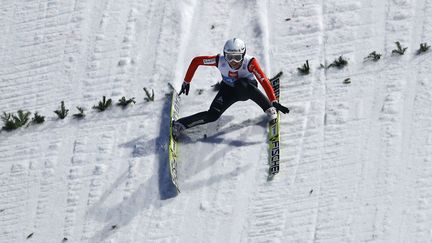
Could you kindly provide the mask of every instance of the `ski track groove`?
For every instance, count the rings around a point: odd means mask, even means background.
[[[252,163],[258,165],[255,171],[255,176],[258,180],[254,190],[251,184],[248,189],[242,188],[250,193],[241,194],[235,198],[239,201],[249,200],[247,211],[249,215],[245,223],[250,224],[241,239],[243,241],[257,241],[280,234],[280,227],[274,227],[280,223],[283,216],[280,214],[281,210],[277,199],[270,204],[262,208],[262,199],[272,197],[279,187],[269,188],[265,176],[268,170],[266,146],[263,146],[257,163]],[[246,21],[251,23],[252,32],[255,36],[250,38],[249,45],[253,46],[258,49],[250,53],[258,57],[265,70],[269,70],[270,66],[268,48],[269,38],[268,34],[265,30],[268,20],[268,6],[258,2],[244,6],[237,4],[236,8],[240,8],[247,13],[245,16]],[[226,186],[221,188],[231,189],[232,191],[228,191],[220,192],[218,189],[218,193],[227,195],[216,201],[224,201],[234,196],[235,188]],[[239,32],[238,36],[242,36],[244,30],[237,30],[237,24],[233,24],[230,31]],[[255,189],[255,196],[249,199],[245,196],[252,193]],[[234,208],[231,209],[227,208],[223,210],[234,211],[239,211]],[[228,240],[235,240],[236,235],[232,235]],[[223,232],[227,230],[223,227],[218,231]],[[273,181],[274,185],[279,182]],[[239,213],[245,213],[243,210]],[[235,19],[235,15],[231,16]],[[257,19],[261,20],[258,23]],[[279,197],[273,197],[276,199]],[[241,207],[239,205],[235,207]]]
[[[179,46],[181,47],[186,38],[183,33],[179,33],[175,30],[182,28],[182,23],[179,19],[182,12],[184,13],[191,9],[183,11],[179,11],[182,7],[187,9],[189,3],[172,4],[167,3],[159,4],[156,0],[149,5],[140,7],[142,8],[146,7],[149,13],[145,15],[158,19],[149,19],[147,24],[152,31],[146,33],[148,43],[153,42],[155,47],[153,50],[145,50],[145,56],[142,58],[149,58],[155,60],[142,70],[138,71],[138,78],[146,77],[145,84],[146,87],[158,87],[165,91],[166,87],[158,84],[164,82],[170,83],[176,86],[173,72],[167,69],[175,67],[179,52],[173,53],[169,46]],[[154,198],[145,203],[146,210],[142,212],[137,220],[140,225],[144,226],[141,232],[135,232],[134,239],[144,239],[148,242],[177,242],[182,232],[176,225],[181,225],[181,218],[178,212],[184,211],[187,203],[180,203],[175,206],[171,206],[162,207],[155,202],[157,198]],[[154,21],[161,23],[160,28],[151,27]],[[186,21],[191,17],[186,15],[182,21]],[[151,13],[162,13],[160,16]],[[183,27],[187,29],[188,25]],[[156,167],[153,171],[157,171]],[[145,193],[153,193],[150,191]]]
[[[249,207],[249,224],[247,232],[247,239],[243,241],[252,242],[260,242],[268,240],[281,238],[284,219],[282,203],[283,196],[283,192],[285,185],[279,177],[281,177],[283,172],[283,161],[281,161],[281,171],[273,181],[267,183],[266,176],[268,169],[268,163],[259,163],[258,169],[255,173],[258,180],[256,183],[254,192]],[[262,60],[261,62],[267,71],[266,73],[269,77],[271,75],[270,69],[276,72],[280,71],[272,67],[269,61],[270,60],[269,55],[271,55],[268,45],[269,45],[271,32],[269,33],[264,30],[263,33],[259,33],[260,41],[265,44],[262,47],[262,54],[257,56]],[[260,21],[266,25],[271,20],[269,16],[270,8],[268,4],[264,4],[257,2],[258,15],[262,20]],[[266,152],[260,157],[262,161],[267,161],[267,154]],[[262,29],[266,26],[259,26],[258,23],[256,28]],[[275,200],[270,200],[272,198]]]
[[[423,54],[430,57],[422,60],[420,55],[416,68],[416,95],[413,101],[412,121],[416,121],[412,125],[412,130],[411,139],[416,146],[410,146],[409,155],[414,154],[412,161],[412,167],[407,168],[414,171],[419,178],[412,182],[411,188],[417,188],[414,192],[413,198],[417,198],[416,207],[409,211],[409,223],[407,223],[409,231],[404,240],[408,240],[417,237],[427,239],[431,239],[432,235],[430,228],[432,224],[431,218],[432,212],[430,205],[432,198],[430,191],[431,187],[426,181],[431,176],[430,155],[432,148],[432,129],[426,129],[431,127],[432,121],[430,118],[431,112],[430,108],[432,101],[431,97],[432,91],[430,84],[427,80],[430,75],[428,72],[429,68],[432,63],[430,60],[431,52]],[[431,32],[432,16],[432,1],[426,0],[423,4],[422,8],[424,12],[421,33],[422,31],[421,42],[429,42],[432,38]],[[419,43],[412,43],[411,46],[418,48]],[[424,124],[424,127],[419,126]],[[423,107],[427,107],[425,110]]]
[[[17,225],[18,228],[24,230],[24,225],[19,226],[20,224],[20,220],[25,216],[26,202],[28,198],[27,188],[29,187],[30,180],[28,177],[28,172],[27,168],[28,164],[20,162],[12,165],[7,176],[7,177],[2,178],[0,190],[2,193],[0,204],[2,209],[4,210],[0,216],[1,221],[1,225],[3,229],[2,233],[0,236],[0,241],[2,238],[6,241],[12,240],[19,241],[23,240],[23,233],[18,231],[16,229]]]
[[[401,195],[394,189],[400,187],[404,188],[402,172],[408,164],[404,161],[397,158],[401,155],[394,154],[401,149],[401,137],[403,133],[402,121],[401,120],[403,108],[400,103],[405,100],[404,92],[411,86],[405,84],[409,79],[409,74],[406,68],[402,68],[392,62],[404,62],[406,57],[394,57],[392,56],[388,58],[395,58],[396,61],[391,60],[383,74],[385,78],[382,82],[382,90],[384,95],[381,110],[378,115],[379,133],[378,146],[382,148],[377,157],[378,170],[382,172],[384,176],[378,179],[378,185],[377,189],[381,187],[380,184],[387,185],[380,193],[383,195],[382,199],[386,206],[377,209],[375,220],[374,231],[371,238],[389,241],[394,241],[400,237],[398,232],[388,232],[390,222],[401,224],[402,218],[392,218],[392,215],[403,215],[403,205],[408,199],[405,195]],[[400,40],[403,46],[410,42],[411,29],[404,23],[410,21],[409,16],[403,17],[398,17],[399,13],[403,12],[410,8],[407,2],[387,2],[388,9],[385,21],[386,21],[386,48],[393,47],[395,45],[390,45],[389,41]],[[391,53],[388,48],[386,53]]]
[[[87,50],[85,46],[86,43],[83,36],[90,36],[90,28],[86,24],[85,20],[90,14],[88,2],[84,0],[74,0],[71,15],[69,20],[70,22],[68,27],[67,38],[63,45],[64,49],[63,63],[65,79],[72,85],[75,84],[75,90],[74,97],[68,101],[73,103],[79,105],[82,92],[82,88],[84,77],[86,62],[82,62],[81,60],[86,60]]]
[[[133,1],[128,16],[124,35],[121,46],[119,66],[120,64],[123,68],[118,70],[117,75],[115,79],[116,83],[114,86],[115,91],[121,88],[122,93],[132,94],[136,96],[137,89],[133,87],[133,83],[132,80],[134,80],[139,69],[135,65],[139,58],[138,52],[140,54],[139,48],[142,44],[142,38],[139,38],[137,31],[137,19],[144,17],[142,13],[144,7],[144,3],[137,1]],[[134,196],[134,193],[140,185],[140,163],[145,162],[139,158],[128,158],[128,172],[123,193],[124,193],[123,198],[125,201]],[[120,235],[127,239],[128,242],[135,242],[136,233],[136,224],[132,227],[130,227],[129,231]],[[129,124],[125,130],[129,135],[131,128]],[[149,7],[153,12],[154,2],[152,2]],[[148,20],[148,24],[152,21]],[[135,144],[135,149],[138,147]],[[144,16],[148,19],[147,15]]]
[[[84,208],[90,208],[99,202],[100,197],[103,193],[104,172],[112,168],[109,167],[117,165],[112,163],[115,159],[116,150],[114,149],[116,130],[110,125],[106,126],[101,126],[96,129],[83,127],[81,131],[77,135],[72,144],[73,152],[71,156],[70,165],[67,169],[67,186],[68,190],[67,195],[63,237],[70,239],[76,239],[87,240],[94,236],[95,231],[97,230],[88,212],[81,211],[80,205],[88,205]],[[94,137],[98,137],[98,144],[89,143],[87,135],[91,129]],[[87,159],[91,153],[97,153],[92,160]],[[84,221],[80,224],[82,216]],[[95,216],[100,218],[100,215]]]
[[[299,236],[303,230],[307,230],[311,225],[305,224],[305,217],[296,217],[293,212],[303,212],[302,203],[296,204],[299,199],[295,196],[302,197],[312,189],[314,185],[299,185],[308,182],[304,177],[306,170],[314,170],[317,177],[321,171],[314,166],[320,160],[316,158],[319,154],[312,155],[314,150],[308,150],[308,148],[317,148],[322,140],[322,136],[319,128],[322,115],[318,97],[322,96],[322,84],[314,82],[314,76],[319,78],[319,71],[314,71],[320,60],[312,57],[319,56],[321,46],[297,52],[296,49],[315,44],[320,41],[320,28],[314,28],[316,19],[314,17],[319,18],[319,5],[313,2],[298,2],[291,5],[275,6],[278,10],[284,7],[289,7],[284,12],[293,12],[292,16],[277,16],[278,21],[271,26],[289,26],[282,30],[277,29],[279,35],[284,38],[274,40],[278,43],[286,43],[288,51],[293,49],[292,53],[281,53],[274,57],[276,63],[286,66],[293,67],[294,71],[288,70],[288,77],[283,76],[281,84],[281,103],[287,103],[291,110],[289,116],[282,115],[281,126],[288,129],[281,131],[282,144],[288,146],[282,146],[281,152],[282,158],[287,158],[286,162],[281,160],[281,171],[277,177],[282,177],[281,181],[289,181],[281,185],[280,200],[281,206],[285,202],[295,203],[292,210],[281,211],[282,219],[280,219],[283,227],[278,227],[279,235],[279,239],[302,240]],[[299,67],[308,59],[312,72],[312,76],[299,76],[295,67]],[[290,22],[281,22],[287,17],[291,17]],[[301,24],[306,27],[300,28],[290,28]],[[284,85],[287,80],[288,84]],[[283,162],[287,163],[286,167]]]
[[[101,99],[102,96],[109,98],[113,95],[119,95],[122,88],[120,82],[124,80],[114,78],[116,77],[114,76],[126,67],[123,67],[128,64],[128,61],[121,59],[121,45],[117,34],[114,30],[119,29],[124,20],[127,19],[130,9],[119,2],[107,0],[104,4],[104,8],[100,13],[101,18],[100,22],[96,23],[98,31],[93,36],[91,53],[89,53],[87,66],[85,72],[86,78],[83,83],[83,98],[88,102],[93,102],[97,99]],[[121,89],[117,92],[114,88]]]
[[[101,128],[99,143],[96,148],[87,144],[85,136],[84,141],[76,140],[75,143],[76,153],[74,153],[73,162],[76,157],[76,163],[78,164],[82,163],[90,167],[89,164],[93,167],[91,174],[88,179],[87,183],[86,192],[88,191],[88,195],[85,197],[87,200],[87,207],[90,208],[98,204],[103,194],[104,184],[107,184],[105,179],[109,176],[104,174],[108,171],[115,170],[117,158],[118,154],[117,155],[114,145],[117,131],[110,127],[106,128]],[[86,217],[83,224],[84,225],[82,233],[81,241],[85,241],[90,239],[93,237],[98,225],[87,213]],[[86,161],[85,157],[91,151],[99,151],[95,161]]]
[[[116,91],[113,92],[114,95],[125,95],[126,90],[131,84],[131,80],[129,77],[133,76],[133,75],[136,70],[135,66],[137,55],[135,51],[137,44],[136,31],[137,11],[136,7],[132,7],[129,11],[127,18],[125,30],[121,45],[120,46],[120,50],[118,66],[120,66],[114,79],[114,83],[112,89]],[[129,94],[132,92],[127,92]],[[130,89],[127,90],[130,91]]]
[[[53,217],[57,218],[58,216],[51,210],[54,205],[55,207],[56,196],[59,194],[54,190],[59,188],[57,178],[58,172],[56,169],[58,158],[57,152],[52,154],[40,155],[34,154],[36,161],[38,157],[44,157],[44,161],[42,164],[38,164],[37,162],[31,164],[32,169],[36,170],[35,176],[33,174],[34,185],[40,188],[35,194],[37,193],[37,198],[35,207],[34,212],[34,219],[31,221],[33,225],[31,229],[38,234],[38,239],[42,240],[41,239],[39,234],[45,230],[42,226],[47,224]],[[57,234],[53,230],[51,234],[44,234],[43,236],[47,238],[58,236],[53,234]],[[62,142],[58,140],[53,140],[50,146],[57,146]],[[29,208],[28,212],[31,216],[33,213],[33,209]],[[45,150],[40,146],[36,147],[41,151]],[[32,232],[26,232],[28,234]]]
[[[357,188],[357,162],[345,162],[352,158],[349,151],[341,150],[342,143],[355,150],[357,142],[352,138],[357,138],[359,134],[354,131],[358,130],[353,128],[354,135],[350,137],[348,126],[361,126],[352,121],[350,111],[353,102],[346,100],[351,96],[349,86],[342,84],[343,79],[352,75],[356,70],[357,51],[355,47],[369,38],[368,36],[357,38],[368,25],[364,24],[358,25],[357,20],[363,11],[362,5],[354,1],[347,1],[343,3],[331,3],[323,0],[322,5],[323,23],[325,31],[323,35],[324,57],[327,65],[337,57],[341,55],[348,59],[349,63],[342,71],[332,68],[325,70],[325,90],[326,98],[324,123],[322,165],[320,175],[320,180],[316,204],[315,217],[313,225],[314,229],[309,231],[314,242],[329,241],[349,241],[353,240],[350,234],[350,225],[354,218],[353,200],[358,195]],[[348,23],[345,31],[341,31],[340,23]],[[347,191],[349,196],[343,196]],[[354,186],[349,189],[348,185]],[[311,190],[310,194],[315,193]]]

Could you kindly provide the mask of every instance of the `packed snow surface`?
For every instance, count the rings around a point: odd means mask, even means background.
[[[114,0],[85,1],[31,0],[22,1],[1,0],[0,8],[0,112],[13,113],[23,110],[45,115],[45,123],[0,133],[0,242],[299,242],[432,242],[432,51],[416,54],[421,43],[432,44],[432,0],[280,0],[264,1],[214,0],[210,1]],[[238,37],[246,42],[248,54],[255,56],[270,79],[281,70],[281,103],[289,107],[292,112],[281,116],[281,170],[272,182],[267,181],[267,133],[265,113],[251,101],[236,103],[216,122],[187,130],[180,143],[179,174],[180,193],[176,196],[167,173],[167,150],[171,85],[179,90],[188,66],[194,56],[220,54],[226,39]],[[211,86],[221,80],[216,68],[200,67],[194,77],[189,96],[182,96],[181,117],[207,109],[216,93]],[[114,105],[104,112],[92,109],[104,96],[112,99]],[[61,121],[53,111],[59,109],[62,100],[70,111],[68,117]],[[124,109],[115,105],[122,96],[135,99],[136,103]],[[349,64],[342,68],[325,68],[342,55]],[[81,120],[71,118],[79,106],[85,108],[86,117]],[[311,74],[302,75],[297,71],[308,59]],[[397,41],[407,49],[404,55],[393,54]],[[143,87],[154,91],[154,102],[147,102]],[[378,61],[364,60],[373,51],[382,55]]]

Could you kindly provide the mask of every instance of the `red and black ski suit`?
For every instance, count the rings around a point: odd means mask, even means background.
[[[190,83],[198,66],[202,65],[207,66],[214,66],[218,68],[222,76],[221,88],[214,99],[208,111],[200,112],[190,116],[179,119],[178,122],[188,128],[217,120],[221,116],[224,111],[237,101],[245,101],[251,99],[265,111],[272,106],[272,102],[276,101],[276,97],[269,81],[254,57],[245,55],[242,65],[237,69],[232,69],[222,54],[214,56],[198,56],[193,59],[185,75],[184,82],[188,84]],[[257,79],[265,91],[267,98],[258,88]]]

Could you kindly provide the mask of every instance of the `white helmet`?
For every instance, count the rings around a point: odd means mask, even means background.
[[[228,62],[233,61],[238,62],[242,62],[245,54],[246,52],[246,48],[245,44],[242,40],[237,38],[232,38],[234,39],[230,39],[225,43],[224,48],[224,56],[225,58]]]

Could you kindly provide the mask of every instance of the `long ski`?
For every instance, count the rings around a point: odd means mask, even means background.
[[[179,119],[180,98],[176,90],[173,90],[171,107],[170,118],[170,127],[169,148],[168,150],[169,154],[169,171],[172,183],[176,188],[178,193],[179,192],[180,192],[178,184],[177,175],[177,164],[178,146],[177,142],[173,137],[172,133],[173,127],[173,121]]]
[[[268,129],[269,129],[268,137],[269,159],[269,163],[268,180],[272,180],[277,173],[279,172],[280,166],[279,167],[280,161],[280,115],[277,111],[277,118],[269,123]],[[273,78],[270,81],[274,91],[277,99],[279,102],[280,90],[280,82],[279,78],[282,74],[282,71]]]

